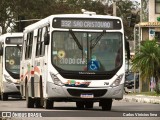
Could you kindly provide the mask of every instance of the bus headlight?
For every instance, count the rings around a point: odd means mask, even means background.
[[[5,80],[9,83],[13,83],[13,80],[12,82],[11,77],[5,74],[4,75]]]
[[[59,79],[57,76],[50,72],[51,77],[55,85],[59,85],[60,86],[64,85]]]
[[[120,74],[122,75],[119,75],[111,85],[111,87],[115,87],[120,85],[120,81],[121,82],[124,75],[125,74]]]

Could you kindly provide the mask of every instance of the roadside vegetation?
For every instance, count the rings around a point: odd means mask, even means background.
[[[149,83],[147,87],[148,87],[148,92],[150,89],[150,84],[151,78],[154,78],[155,80],[155,84],[154,91],[158,94],[160,94],[160,46],[157,40],[144,40],[136,50],[135,56],[134,57],[132,61],[132,68],[133,72],[140,72],[140,78],[141,82],[139,83],[144,83],[140,85],[140,88],[145,87],[142,85],[146,82]]]

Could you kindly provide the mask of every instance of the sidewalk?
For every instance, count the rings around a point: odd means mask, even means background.
[[[135,102],[146,103],[159,104],[160,104],[160,96],[153,96],[139,95],[132,95],[126,94],[123,96],[123,100],[129,102]]]

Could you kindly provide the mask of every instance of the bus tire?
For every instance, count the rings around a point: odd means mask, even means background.
[[[93,102],[91,101],[89,101],[85,103],[85,108],[93,108]]]
[[[80,101],[77,101],[76,103],[76,107],[79,109],[84,109],[84,102]]]
[[[100,103],[102,107],[102,110],[105,111],[110,111],[112,107],[112,99],[103,99],[105,100],[101,100]]]
[[[40,87],[40,106],[43,107],[44,106],[43,95],[43,87],[42,76],[40,76],[39,89]]]
[[[35,107],[38,108],[42,108],[43,106],[41,104],[41,99],[39,98],[38,97],[35,101]]]
[[[53,101],[48,99],[45,99],[44,102],[44,108],[47,109],[53,109]]]
[[[30,97],[29,97],[28,93],[28,89],[26,87],[26,98],[27,108],[34,108],[34,99]]]
[[[30,97],[28,97],[26,98],[27,104],[27,108],[34,108],[34,99]]]
[[[8,99],[8,94],[6,93],[1,93],[1,97],[2,101],[7,101]]]

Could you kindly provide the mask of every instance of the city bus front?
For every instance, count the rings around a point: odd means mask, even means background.
[[[124,66],[124,39],[123,28],[122,23],[120,19],[104,19],[106,18],[98,19],[91,19],[83,18],[77,19],[73,18],[69,19],[61,18],[53,18],[53,30],[51,34],[51,62],[54,69],[49,69],[51,70],[49,73],[54,85],[47,88],[48,92],[48,97],[59,97],[61,98],[66,97],[72,100],[90,98],[90,100],[94,100],[109,99],[122,99],[123,97],[124,75],[125,71]]]
[[[17,36],[18,37],[6,37],[5,43],[4,46],[4,55],[3,72],[3,96],[4,98],[2,99],[8,99],[8,95],[20,94],[19,90],[20,88],[19,73],[20,75],[20,61],[21,51],[22,39],[22,35],[21,37]]]

